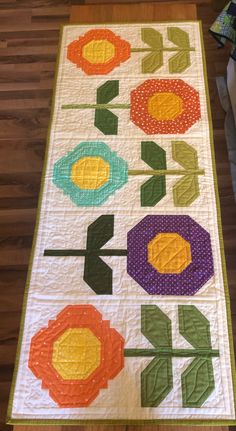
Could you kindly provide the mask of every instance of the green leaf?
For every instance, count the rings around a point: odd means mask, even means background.
[[[100,104],[104,104],[108,103],[115,98],[115,97],[119,95],[119,81],[117,80],[111,81],[113,80],[109,81],[106,81],[104,84],[97,88],[97,103]]]
[[[100,257],[95,254],[89,254],[85,256],[84,275],[84,280],[91,288],[96,294],[112,294],[112,270]],[[93,222],[89,226],[87,230],[87,239],[86,250],[91,252],[99,250],[102,247],[113,237],[114,231],[114,215],[102,215]]]
[[[85,257],[84,274],[83,279],[94,292],[99,295],[112,295],[112,269],[98,256],[93,255],[93,256],[89,255]]]
[[[173,159],[186,169],[198,169],[198,158],[197,151],[190,145],[183,141],[172,141],[172,155]]]
[[[161,33],[151,28],[142,28],[141,33],[141,37],[143,42],[150,46],[152,48],[161,50],[163,47],[163,39]]]
[[[172,344],[171,321],[167,315],[162,312],[158,306],[154,305],[141,305],[141,332],[149,341],[154,347],[162,347],[166,348],[167,347],[171,348]]]
[[[87,241],[86,250],[93,250],[93,249],[97,250],[104,246],[113,236],[114,232],[114,215],[101,215],[101,216],[97,218],[94,222],[90,224],[87,230]]]
[[[187,175],[177,181],[173,187],[173,197],[175,206],[180,207],[187,207],[191,205],[197,198],[200,194],[199,188],[198,177],[197,175]]]
[[[189,37],[188,33],[181,29],[177,27],[168,27],[167,29],[168,39],[176,45],[181,48],[186,48],[184,49],[190,48],[190,44]]]
[[[115,114],[110,111],[106,109],[95,109],[95,117],[94,124],[103,134],[108,135],[117,135],[118,127],[118,118]]]
[[[162,169],[166,169],[166,153],[159,145],[152,141],[142,141],[141,144],[141,157],[143,161],[153,169],[155,170]]]
[[[154,206],[166,195],[166,181],[165,176],[153,176],[143,184],[141,186],[141,205],[142,207],[147,206],[153,207]]]
[[[179,319],[179,332],[193,347],[198,348],[207,348],[207,349],[211,348],[210,324],[207,318],[193,305],[181,305],[178,307]]]
[[[163,52],[161,51],[157,51],[159,52],[153,52],[145,56],[142,60],[142,73],[153,73],[157,71],[163,64]]]
[[[181,377],[182,389],[183,403],[183,407],[201,407],[205,401],[213,391],[215,387],[214,376],[212,362],[212,358],[195,358],[182,375]]]
[[[181,51],[177,53],[169,59],[169,69],[170,73],[181,73],[184,71],[191,65],[190,54],[188,51]]]
[[[141,407],[157,407],[165,398],[173,388],[172,363],[172,359],[168,357],[164,358],[159,358],[155,357],[151,362],[141,373]]]

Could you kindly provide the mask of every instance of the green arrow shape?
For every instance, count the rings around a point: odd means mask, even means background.
[[[195,358],[192,362],[187,368],[184,372],[181,377],[182,392],[183,402],[183,407],[201,407],[206,400],[213,391],[215,387],[213,368],[212,363],[212,359],[208,358]]]
[[[101,107],[96,109],[95,110],[95,117],[94,124],[103,134],[108,135],[116,135],[118,130],[118,119],[116,115],[112,112],[107,109]],[[97,88],[97,104],[104,105],[108,104],[111,101],[119,94],[119,80],[109,80]]]
[[[141,33],[141,37],[143,42],[150,46],[151,48],[155,49],[159,49],[159,50],[163,48],[163,38],[160,32],[157,31],[152,28],[142,28]]]
[[[175,161],[184,168],[188,170],[194,169],[198,169],[198,157],[197,152],[192,146],[188,144],[184,141],[172,141],[171,146],[172,144],[172,156]]]
[[[86,256],[85,258],[84,273],[84,277],[83,275],[84,280],[96,294],[101,295],[112,295],[112,270],[100,257],[96,256]]]
[[[197,198],[200,195],[199,186],[198,176],[193,174],[194,175],[186,175],[184,176],[175,183],[173,187],[173,198],[175,206],[180,207],[186,207],[191,205]]]
[[[181,73],[183,72],[191,65],[190,54],[188,51],[181,51],[179,52],[178,52],[168,60],[169,64],[169,69],[170,73]]]
[[[84,274],[84,280],[91,288],[96,294],[112,294],[112,270],[99,256],[95,255],[85,255]],[[86,250],[89,251],[98,250],[103,246],[113,237],[114,231],[114,215],[102,215],[91,224],[89,226],[87,230],[87,241]]]
[[[141,407],[157,407],[166,397],[173,388],[172,363],[172,358],[154,358],[148,366],[142,371],[141,376]]]
[[[163,64],[163,52],[161,51],[157,51],[159,52],[153,52],[145,56],[142,60],[142,73],[153,73],[157,71]]]
[[[163,313],[159,307],[155,305],[141,305],[141,332],[149,341],[154,347],[167,347],[171,348],[172,344],[171,321],[167,315]]]
[[[94,222],[90,224],[87,230],[87,239],[86,250],[93,250],[93,249],[97,250],[104,246],[113,236],[114,234],[114,215],[103,215],[99,217],[94,221]]]
[[[141,186],[141,205],[142,207],[147,206],[153,207],[154,206],[166,195],[166,181],[165,176],[153,176],[143,184]]]
[[[143,161],[153,169],[156,170],[162,169],[166,169],[166,154],[165,150],[160,147],[159,145],[152,141],[142,141],[141,144],[141,157]]]
[[[177,27],[168,27],[167,29],[168,39],[176,45],[181,48],[186,48],[184,49],[190,48],[190,44],[189,37],[188,33],[181,29]]]
[[[193,305],[181,305],[178,307],[179,321],[179,329],[180,333],[193,347],[198,348],[202,348],[211,349],[211,345],[210,324],[208,320],[198,309],[198,308]]]
[[[118,129],[118,117],[112,112],[107,109],[95,109],[95,116],[94,125],[105,135],[117,135]]]
[[[106,104],[110,102],[112,100],[119,95],[119,81],[117,80],[109,80],[107,81],[99,87],[97,89],[97,104]]]

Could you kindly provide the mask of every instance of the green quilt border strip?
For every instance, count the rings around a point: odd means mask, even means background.
[[[56,67],[56,71],[54,81],[50,120],[48,129],[46,149],[41,180],[40,190],[34,234],[24,295],[18,341],[15,364],[10,394],[6,421],[7,424],[16,425],[90,425],[106,424],[109,425],[136,425],[155,424],[178,425],[236,425],[236,419],[227,419],[217,420],[211,419],[207,420],[203,419],[192,420],[184,419],[179,420],[171,419],[135,420],[118,420],[114,419],[90,420],[79,420],[29,419],[16,419],[12,418],[12,410],[13,400],[22,342],[29,287],[30,283],[32,268],[39,225],[42,201],[45,183],[45,176],[47,165],[50,144],[50,140],[52,121],[54,116],[56,89],[60,59],[62,55],[61,45],[65,26],[89,25],[85,23],[71,25],[67,24],[61,26]],[[215,159],[215,153],[213,141],[213,131],[207,73],[205,53],[202,28],[202,22],[199,20],[182,20],[183,23],[198,23],[200,32],[202,56],[204,72],[204,79],[207,102],[208,119],[210,136],[212,162],[217,212],[218,227],[220,246],[226,305],[229,343],[231,362],[231,368],[234,397],[234,404],[236,408],[236,374],[232,327],[230,301],[227,277],[224,248],[222,228],[220,204]],[[156,24],[165,23],[168,21],[143,22],[139,23],[133,22],[124,22],[121,24]],[[172,23],[177,22],[181,22],[181,19],[176,21],[169,21]],[[103,23],[113,25],[117,23]]]

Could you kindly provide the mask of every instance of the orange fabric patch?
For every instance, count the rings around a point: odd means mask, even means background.
[[[121,38],[110,30],[106,29],[95,29],[87,32],[69,44],[67,50],[67,58],[78,67],[82,69],[87,75],[108,74],[116,67],[130,58],[131,51],[131,47],[129,43]]]
[[[180,273],[192,262],[190,244],[177,233],[160,233],[151,240],[148,245],[148,262],[160,273],[172,274],[175,273]]]
[[[49,321],[48,327],[43,328],[32,337],[30,348],[29,361],[28,363],[29,367],[36,377],[42,380],[42,388],[49,390],[49,394],[54,401],[61,407],[85,407],[91,404],[94,399],[98,396],[100,389],[107,388],[108,381],[116,376],[122,369],[124,365],[124,339],[116,330],[110,327],[109,321],[102,319],[102,316],[93,305],[69,305],[60,312],[55,320]],[[99,365],[90,373],[88,377],[81,379],[64,379],[55,368],[53,364],[53,354],[55,343],[69,328],[82,328],[89,329],[94,336],[101,342],[101,356]]]

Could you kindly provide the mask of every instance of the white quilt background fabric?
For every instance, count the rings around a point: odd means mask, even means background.
[[[68,44],[92,28],[108,28],[135,47],[143,46],[140,35],[141,27],[152,27],[162,33],[165,46],[172,46],[167,37],[165,23],[82,26],[65,26],[63,31],[55,98],[55,105],[50,134],[49,150],[39,224],[29,289],[22,342],[11,415],[12,419],[117,420],[191,419],[214,420],[235,419],[235,411],[231,369],[225,294],[222,269],[211,151],[199,24],[195,22],[178,22],[171,25],[181,28],[190,35],[191,44],[195,49],[191,54],[191,66],[180,74],[172,74],[171,78],[180,78],[195,88],[200,94],[201,120],[196,123],[183,135],[147,135],[130,121],[128,109],[115,111],[119,118],[118,135],[106,136],[94,126],[94,110],[62,110],[60,105],[72,103],[96,103],[96,89],[107,80],[120,80],[120,92],[113,103],[129,103],[130,91],[147,79],[162,79],[170,77],[167,60],[173,53],[164,52],[164,65],[154,74],[142,74],[140,65],[143,53],[132,54],[130,59],[106,75],[89,76],[65,58]],[[101,390],[97,398],[87,408],[60,408],[50,397],[47,390],[41,388],[41,381],[36,378],[28,366],[29,349],[32,336],[49,323],[67,304],[93,304],[111,324],[125,339],[125,348],[152,347],[141,333],[141,305],[156,304],[172,320],[173,346],[177,348],[191,348],[189,344],[180,334],[178,328],[178,305],[190,304],[196,306],[210,320],[212,348],[220,350],[220,356],[213,359],[215,389],[200,408],[182,408],[181,375],[193,358],[173,358],[173,388],[157,408],[141,408],[140,373],[150,363],[150,358],[125,358],[124,368],[114,379],[109,381],[108,388]],[[149,295],[128,274],[126,268],[126,257],[103,257],[113,270],[113,295],[96,295],[83,279],[84,257],[43,257],[44,249],[86,248],[87,227],[102,214],[115,214],[114,235],[105,247],[123,249],[127,247],[127,232],[148,214],[159,215],[189,215],[210,233],[214,266],[214,274],[194,296],[171,296]],[[145,178],[133,176],[100,207],[78,207],[58,188],[52,183],[53,164],[82,141],[102,141],[127,162],[129,169],[145,169],[146,165],[140,158],[142,140],[152,140],[166,150],[168,169],[180,169],[179,165],[171,158],[171,140],[183,140],[194,147],[198,154],[199,167],[205,170],[205,175],[199,176],[200,196],[187,208],[176,208],[173,203],[172,186],[176,181],[175,177],[167,177],[166,196],[154,208],[140,207],[140,187]]]

